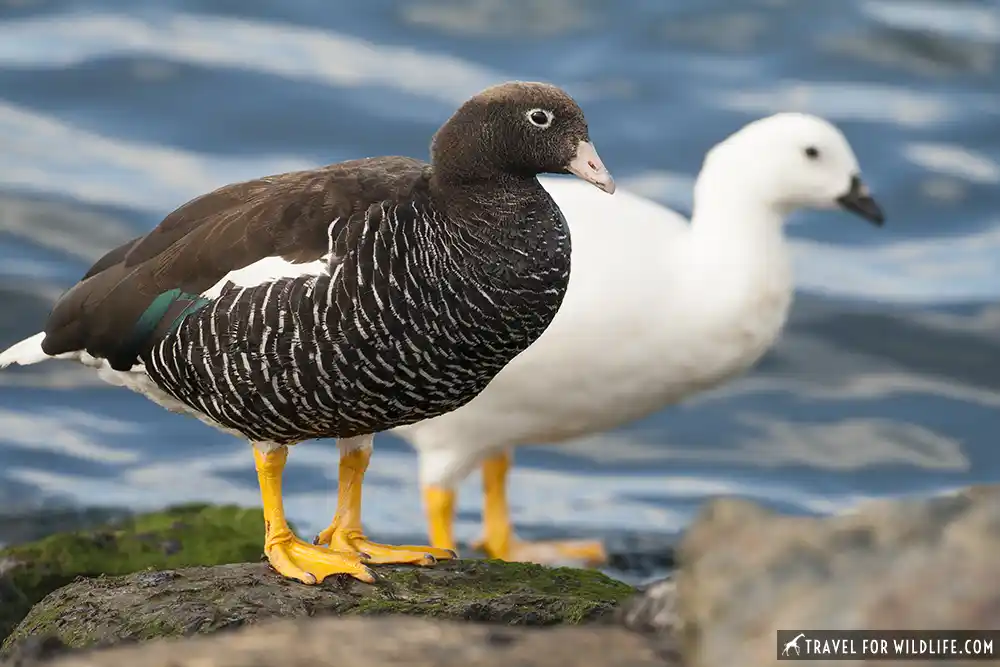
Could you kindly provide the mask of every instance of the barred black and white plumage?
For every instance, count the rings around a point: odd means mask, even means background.
[[[511,211],[532,210],[522,223],[475,230],[464,223],[444,220],[425,204],[373,207],[358,219],[332,223],[330,249],[321,274],[224,288],[219,297],[189,317],[142,356],[148,376],[170,395],[252,440],[286,444],[319,437],[351,437],[414,422],[455,409],[479,393],[506,364],[543,332],[562,301],[570,271],[570,240],[562,215],[545,193],[533,193],[516,201],[496,201]],[[352,245],[343,257],[337,257],[337,241],[357,229]],[[523,248],[546,249],[532,255]]]

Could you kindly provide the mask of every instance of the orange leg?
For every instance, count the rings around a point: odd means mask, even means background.
[[[455,494],[453,490],[441,487],[431,486],[425,486],[423,492],[425,509],[428,525],[428,531],[431,543],[434,547],[456,551],[456,546],[453,533]]]
[[[332,574],[348,574],[365,582],[374,582],[375,576],[357,553],[324,549],[307,543],[296,537],[289,528],[284,514],[282,496],[282,475],[288,453],[287,447],[283,446],[264,454],[255,447],[254,456],[262,498],[265,526],[265,553],[272,567],[283,576],[309,584],[317,584]]]
[[[597,566],[607,561],[607,555],[600,541],[568,541],[522,542],[515,537],[510,519],[507,497],[507,478],[513,457],[508,450],[485,461],[483,467],[484,505],[483,509],[484,537],[474,546],[493,558],[509,561],[520,561],[550,564],[570,560]]]
[[[317,536],[315,543],[327,546],[335,551],[344,551],[360,554],[371,564],[403,563],[419,565],[431,565],[438,561],[456,558],[455,552],[449,549],[426,546],[391,546],[372,542],[364,535],[361,525],[361,507],[363,479],[371,457],[370,441],[367,446],[363,445],[341,455],[339,473],[338,506],[331,524]]]

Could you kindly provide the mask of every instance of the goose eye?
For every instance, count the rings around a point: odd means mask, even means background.
[[[538,127],[545,128],[549,127],[553,121],[554,115],[549,111],[542,109],[532,109],[526,114],[530,123]]]
[[[819,157],[819,150],[814,146],[810,146],[806,148],[805,147],[804,152],[807,158],[814,160]]]

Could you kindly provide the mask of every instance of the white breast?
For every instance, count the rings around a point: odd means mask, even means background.
[[[420,450],[422,482],[449,485],[465,476],[486,452],[515,445],[555,443],[585,434],[604,431],[656,411],[695,392],[715,385],[749,368],[773,343],[786,319],[791,297],[791,280],[788,259],[779,230],[768,247],[743,249],[737,244],[707,254],[695,247],[687,220],[672,211],[619,190],[612,198],[581,183],[543,179],[568,219],[572,236],[573,252],[570,285],[559,313],[541,338],[509,364],[476,399],[454,412],[394,431]]]

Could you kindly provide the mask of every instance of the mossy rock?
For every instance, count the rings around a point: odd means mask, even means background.
[[[127,574],[150,568],[159,569],[256,561],[261,556],[264,528],[262,511],[230,506],[184,505],[157,512],[133,516],[92,530],[56,534],[34,542],[13,546],[0,550],[0,640],[6,637],[36,603],[48,594],[80,577]]]
[[[107,646],[125,642],[208,633],[276,618],[294,618],[318,615],[404,615],[516,625],[546,626],[558,624],[577,624],[604,618],[634,592],[633,588],[596,571],[484,560],[455,560],[424,568],[409,566],[378,566],[379,581],[369,585],[346,576],[331,577],[320,585],[308,586],[278,576],[264,562],[133,573],[125,576],[78,580],[48,595],[30,611],[4,644],[2,654],[12,653],[22,641],[43,636],[54,637],[69,647]]]

